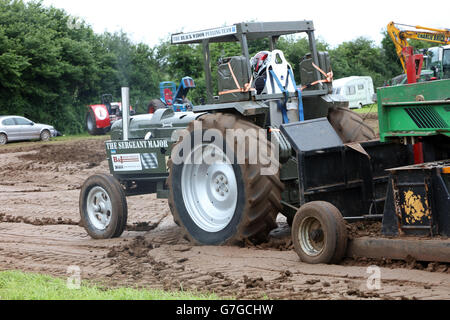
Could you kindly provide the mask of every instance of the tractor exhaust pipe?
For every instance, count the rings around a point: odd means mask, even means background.
[[[122,124],[123,140],[126,141],[129,139],[129,117],[130,111],[129,113],[130,107],[129,88],[127,87],[123,87],[121,88],[122,96]]]

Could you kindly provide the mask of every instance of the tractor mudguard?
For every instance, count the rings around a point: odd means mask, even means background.
[[[104,105],[93,105],[89,106],[89,109],[92,110],[95,117],[96,127],[100,129],[101,128],[105,128],[110,127],[111,123],[108,110],[106,106]]]

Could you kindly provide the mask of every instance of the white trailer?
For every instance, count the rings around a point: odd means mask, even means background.
[[[366,105],[374,103],[373,99],[374,93],[374,88],[372,78],[368,76],[353,76],[339,79],[333,81],[333,93],[344,97],[344,99],[349,101],[349,108],[360,108]]]

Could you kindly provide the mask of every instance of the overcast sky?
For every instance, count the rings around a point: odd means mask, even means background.
[[[123,30],[136,42],[143,42],[151,46],[156,45],[162,39],[168,39],[170,34],[182,31],[188,32],[218,27],[244,21],[256,21],[261,22],[272,21],[313,20],[317,37],[334,46],[345,41],[350,41],[361,35],[380,43],[382,30],[391,21],[407,24],[439,28],[450,28],[449,14],[450,1],[446,0],[429,1],[365,0],[354,1],[322,0],[297,1],[287,0],[255,0],[251,1],[239,0],[214,1],[186,0],[155,1],[133,0],[120,1],[116,0],[44,0],[43,3],[48,6],[52,5],[66,10],[69,14],[83,18],[98,34],[106,31],[113,32]]]

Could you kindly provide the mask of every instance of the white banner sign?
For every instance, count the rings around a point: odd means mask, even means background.
[[[198,40],[223,36],[228,35],[236,34],[236,26],[229,26],[225,27],[200,31],[195,32],[172,35],[172,43],[174,44],[193,41]]]
[[[139,154],[121,154],[117,155],[112,155],[112,162],[114,171],[142,171],[142,166],[140,156]]]

